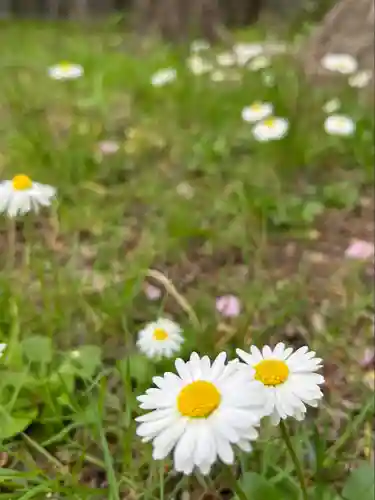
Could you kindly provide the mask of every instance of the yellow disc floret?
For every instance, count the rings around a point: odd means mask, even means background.
[[[220,404],[221,400],[221,396],[217,388],[211,382],[199,380],[191,383],[184,387],[180,392],[177,399],[177,406],[180,413],[184,416],[195,418],[206,418],[216,410]]]

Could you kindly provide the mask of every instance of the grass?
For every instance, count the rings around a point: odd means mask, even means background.
[[[345,261],[344,250],[352,237],[371,237],[371,187],[373,183],[373,112],[362,95],[344,83],[323,89],[305,82],[288,56],[273,58],[276,87],[264,87],[261,74],[243,71],[241,82],[213,83],[208,77],[190,75],[184,63],[184,54],[157,45],[142,49],[113,30],[13,23],[1,25],[0,136],[0,178],[7,179],[20,172],[58,188],[58,206],[51,212],[17,221],[15,263],[9,268],[9,225],[4,216],[0,221],[0,341],[9,344],[0,369],[0,500],[54,498],[75,500],[172,499],[190,490],[192,499],[231,495],[225,471],[218,466],[209,478],[182,478],[174,473],[170,462],[152,462],[150,448],[135,437],[136,396],[149,387],[152,375],[172,368],[172,361],[153,363],[140,356],[134,345],[139,327],[160,315],[168,315],[183,326],[186,337],[182,358],[194,350],[212,355],[223,349],[233,356],[235,347],[284,341],[296,346],[306,343],[324,358],[326,383],[324,403],[319,411],[311,411],[304,424],[292,425],[294,446],[302,457],[311,500],[352,500],[371,473],[364,463],[371,459],[372,390],[359,361],[372,338],[373,296],[365,265]],[[252,498],[298,499],[298,485],[292,465],[276,431],[265,425],[253,454],[238,457]],[[274,102],[277,114],[289,118],[292,130],[284,140],[263,144],[253,141],[249,124],[241,122],[241,109],[255,100]],[[323,102],[335,96],[342,99],[343,111],[357,120],[356,134],[349,138],[330,137],[323,131]],[[45,68],[61,59],[81,63],[86,77],[72,82],[58,82],[48,79]],[[241,298],[244,312],[237,318],[226,321],[215,312],[215,297],[230,292]],[[155,89],[149,79],[158,68],[177,67],[178,77],[175,83]],[[150,303],[143,294],[146,280],[163,290],[163,299]],[[99,140],[117,140],[120,152],[105,156],[98,152]],[[178,193],[188,183],[194,195],[187,198]],[[363,494],[363,500],[373,498],[371,485]],[[349,469],[356,471],[346,483]],[[244,36],[257,39],[256,32]]]

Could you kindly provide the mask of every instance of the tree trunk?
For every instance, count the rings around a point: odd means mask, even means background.
[[[134,10],[138,28],[142,33],[149,32],[159,33],[163,38],[172,41],[180,41],[195,37],[204,38],[210,41],[221,39],[226,26],[237,26],[249,24],[257,20],[262,0],[138,0],[134,0]]]
[[[357,58],[360,69],[374,69],[374,31],[375,27],[374,4],[374,0],[340,0],[328,13],[323,20],[321,24],[312,35],[306,46],[302,49],[301,54],[307,74],[314,75],[325,75],[325,70],[320,66],[320,61],[325,54],[330,53],[347,53]]]

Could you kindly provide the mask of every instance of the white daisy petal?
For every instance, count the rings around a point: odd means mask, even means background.
[[[173,68],[167,68],[157,71],[151,78],[151,84],[156,87],[160,87],[170,83],[177,79],[177,71]]]
[[[350,74],[355,73],[358,67],[358,63],[356,59],[352,56],[348,54],[341,54],[329,53],[324,56],[321,61],[321,64],[326,70],[343,74]]]
[[[371,81],[373,77],[373,72],[370,70],[364,70],[356,73],[351,76],[348,81],[349,85],[354,88],[363,88],[367,86]]]

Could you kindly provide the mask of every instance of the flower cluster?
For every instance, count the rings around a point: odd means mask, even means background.
[[[261,350],[252,345],[249,352],[237,349],[238,358],[228,361],[226,352],[220,352],[212,362],[208,356],[200,356],[194,351],[186,362],[179,358],[175,360],[176,373],[169,372],[153,378],[154,386],[138,397],[140,408],[149,411],[135,419],[138,423],[137,434],[145,442],[152,442],[154,460],[164,459],[173,451],[175,471],[190,475],[196,467],[202,474],[208,474],[216,460],[220,459],[224,464],[232,464],[234,460],[234,444],[246,453],[251,451],[253,441],[257,439],[261,420],[267,416],[275,426],[288,417],[303,420],[306,414],[307,406],[316,407],[323,394],[320,387],[324,382],[324,377],[317,372],[322,366],[322,360],[305,346],[295,351],[279,342],[273,350],[267,345]],[[179,349],[183,341],[181,329],[169,320],[162,319],[148,325],[139,335],[138,346],[146,355],[170,356]]]

